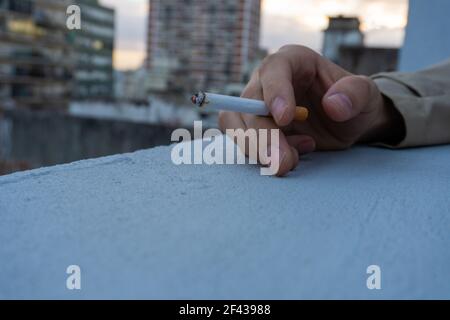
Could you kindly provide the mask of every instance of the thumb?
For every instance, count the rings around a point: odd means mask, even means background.
[[[322,100],[322,105],[325,112],[331,120],[338,122],[346,122],[356,117],[362,112],[369,112],[371,103],[370,103],[378,90],[374,82],[370,78],[363,76],[349,76],[341,79],[332,86],[325,95]]]

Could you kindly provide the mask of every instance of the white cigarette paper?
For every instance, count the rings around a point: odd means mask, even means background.
[[[257,115],[264,116],[268,116],[270,113],[264,102],[264,101],[222,95],[210,93],[205,93],[201,92],[192,97],[192,102],[200,107],[205,107],[216,110],[223,110]]]

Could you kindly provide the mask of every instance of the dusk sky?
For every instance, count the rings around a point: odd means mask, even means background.
[[[327,16],[340,14],[347,15],[356,15],[360,17],[363,30],[366,34],[366,44],[370,46],[379,46],[400,47],[403,41],[404,29],[407,22],[407,16],[408,0],[263,0],[261,46],[275,52],[281,46],[288,43],[294,43],[306,45],[316,50],[320,50],[322,41],[322,31],[327,25]],[[132,69],[140,66],[145,56],[146,17],[148,12],[148,0],[100,0],[101,3],[116,9],[116,27],[117,31],[115,57],[115,67],[119,69]]]

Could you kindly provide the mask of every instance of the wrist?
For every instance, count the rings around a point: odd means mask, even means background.
[[[391,145],[395,145],[401,142],[404,138],[405,134],[405,130],[402,117],[398,110],[395,107],[393,103],[389,98],[384,96],[380,93],[376,103],[377,103],[377,114],[373,123],[361,140],[361,142],[368,143],[382,143]]]

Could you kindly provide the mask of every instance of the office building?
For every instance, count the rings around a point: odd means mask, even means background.
[[[76,69],[74,75],[75,80],[74,87],[74,100],[108,100],[114,97],[113,89],[114,85],[113,62],[114,37],[115,33],[115,11],[112,9],[99,4],[98,0],[77,0],[73,2],[81,7],[82,19],[81,30],[76,30],[70,31],[69,36],[70,41],[74,47]]]
[[[25,107],[35,109],[49,108],[54,109],[63,109],[67,106],[71,91],[71,76],[73,69],[71,54],[71,49],[67,42],[66,35],[66,9],[69,2],[65,0],[0,0],[0,108]]]
[[[257,57],[259,44],[261,0],[223,0],[219,1],[193,0],[182,1],[174,0],[150,0],[148,26],[147,53],[147,67],[150,73],[150,89],[156,91],[194,91],[199,89],[208,90],[223,91],[226,85],[234,83],[242,83],[245,77],[253,66],[253,62]]]

